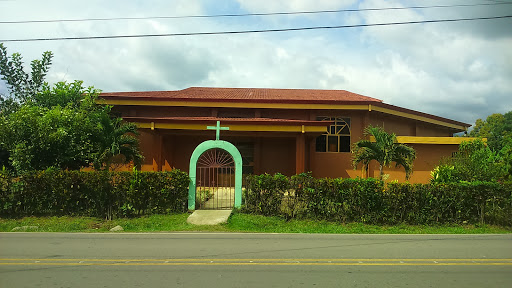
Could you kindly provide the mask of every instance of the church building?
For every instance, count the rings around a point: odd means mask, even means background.
[[[409,181],[413,183],[427,183],[430,178],[430,173],[443,157],[449,157],[457,150],[460,143],[468,138],[453,137],[454,133],[466,131],[470,125],[465,123],[384,103],[378,99],[340,90],[276,89],[248,88],[218,88],[193,87],[182,90],[172,91],[129,92],[101,93],[100,98],[101,103],[112,105],[114,111],[126,121],[135,123],[139,128],[141,149],[145,158],[142,171],[160,171],[175,168],[188,171],[191,154],[197,145],[204,141],[215,139],[216,131],[207,129],[220,121],[220,125],[230,130],[220,130],[220,139],[234,144],[241,153],[243,161],[243,174],[281,173],[289,176],[310,171],[314,177],[351,178],[366,177],[366,172],[359,167],[354,169],[351,162],[351,145],[365,137],[362,131],[370,125],[383,127],[385,131],[396,134],[399,142],[413,147],[417,154],[412,175]],[[397,169],[393,167],[384,169],[390,180],[406,181],[403,168]],[[379,177],[378,163],[373,163],[368,172],[369,177]]]

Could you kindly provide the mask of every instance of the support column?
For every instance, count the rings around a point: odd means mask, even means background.
[[[162,169],[162,136],[157,133],[153,132],[153,142],[152,149],[154,150],[153,157],[153,171],[161,171]]]
[[[261,163],[261,158],[262,150],[261,152],[262,141],[261,137],[257,137],[254,143],[254,165],[253,170],[254,168],[254,174],[259,175],[257,174],[262,174]]]
[[[362,118],[362,130],[360,131],[364,131],[370,124],[370,121],[371,105],[369,105],[369,109],[366,113],[365,111],[364,114]],[[367,168],[365,172],[364,166],[361,170],[361,178],[368,178],[370,175],[371,165],[369,165],[368,170]],[[361,139],[352,139],[351,141],[352,143],[351,144],[363,139],[368,140],[369,140],[369,136],[366,136],[362,135]]]
[[[296,172],[294,173],[299,174],[305,172],[305,136],[303,132],[296,137]]]
[[[173,152],[173,148],[174,140],[173,135],[166,135],[162,140],[162,171],[168,171],[172,170],[174,164],[173,161],[174,154]]]

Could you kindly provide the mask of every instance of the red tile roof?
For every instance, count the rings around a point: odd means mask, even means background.
[[[342,90],[324,90],[302,89],[278,89],[256,88],[220,88],[198,87],[193,87],[182,90],[174,91],[156,91],[134,92],[123,92],[103,93],[99,96],[104,99],[143,100],[170,101],[174,101],[229,102],[245,102],[268,103],[348,103],[381,103],[381,100]]]
[[[257,103],[277,103],[300,104],[322,104],[335,105],[339,104],[356,105],[360,104],[386,108],[395,111],[427,118],[463,127],[468,127],[472,125],[457,121],[388,104],[385,103],[381,100],[342,90],[288,89],[250,88],[220,88],[198,87],[193,87],[175,91],[155,91],[101,93],[99,97],[108,100],[125,100],[137,102],[138,101],[157,101],[212,102]]]

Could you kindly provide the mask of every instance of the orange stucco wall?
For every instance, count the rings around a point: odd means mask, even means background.
[[[296,172],[296,160],[301,159],[304,163],[305,171],[311,171],[315,177],[335,177],[352,178],[365,176],[361,168],[353,169],[351,163],[352,153],[315,152],[315,145],[316,135],[311,134],[301,138],[297,134],[285,132],[260,132],[256,133],[227,131],[220,135],[222,139],[232,142],[240,141],[254,143],[254,172],[258,174],[265,173],[280,173],[293,176]],[[384,127],[387,132],[391,132],[401,136],[451,136],[450,130],[436,125],[398,117],[377,112],[361,111],[262,109],[243,109],[239,111],[231,109],[208,108],[172,107],[131,107],[116,107],[117,111],[126,116],[149,116],[153,117],[176,116],[205,116],[258,117],[315,120],[317,116],[328,116],[347,117],[351,119],[351,144],[364,138],[363,129],[369,125]],[[156,171],[177,168],[188,172],[190,157],[196,146],[206,140],[213,139],[214,131],[158,130],[140,129],[140,145],[145,158],[142,167],[143,171]],[[429,181],[431,171],[439,162],[442,157],[448,157],[459,147],[455,145],[422,144],[411,145],[416,149],[417,159],[414,164],[414,173],[409,181],[415,183],[425,183]],[[405,181],[405,174],[403,169],[385,168],[385,173],[389,175],[389,180]],[[377,164],[373,162],[369,171],[370,176],[378,177],[379,170]],[[297,147],[305,147],[304,157],[297,156],[296,151]],[[297,145],[297,139],[303,139],[305,146]]]
[[[411,183],[426,183],[430,181],[431,177],[431,172],[440,162],[442,158],[451,157],[452,153],[458,150],[458,145],[447,145],[425,144],[412,144],[411,146],[416,150],[417,158],[414,163],[413,173],[408,181]],[[389,175],[388,181],[398,180],[400,182],[406,182],[404,168],[395,168],[394,165],[390,168],[386,167],[384,169],[384,173]],[[377,178],[379,177],[379,168],[377,163],[373,162],[370,169],[370,176]]]

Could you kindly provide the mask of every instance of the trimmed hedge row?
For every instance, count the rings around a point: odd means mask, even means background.
[[[289,178],[280,174],[273,175],[251,175],[247,177],[247,187],[244,193],[244,203],[243,212],[272,216],[280,216],[288,219],[295,218],[317,219],[341,222],[360,222],[374,224],[442,224],[446,223],[463,224],[472,224],[481,223],[512,226],[512,183],[503,184],[490,182],[470,182],[439,185],[425,184],[390,183],[386,184],[376,179],[314,179],[310,174],[304,173]]]
[[[0,214],[9,216],[52,215],[74,215],[104,217],[109,219],[113,217],[143,215],[158,213],[187,212],[187,203],[189,178],[186,173],[176,169],[169,172],[119,172],[97,171],[90,172],[51,170],[27,173],[13,179],[7,172],[0,172]]]

